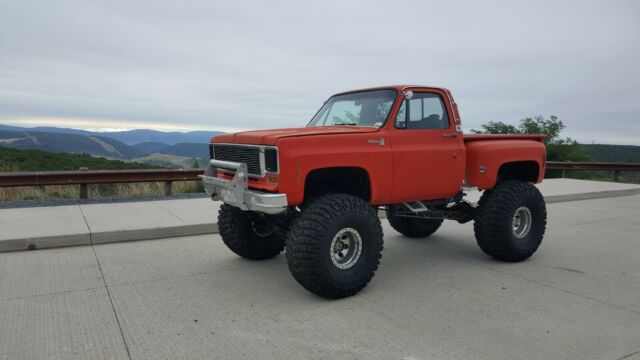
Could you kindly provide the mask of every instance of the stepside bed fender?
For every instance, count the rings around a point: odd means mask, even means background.
[[[476,187],[480,189],[490,189],[494,187],[502,175],[537,183],[542,181],[545,172],[546,150],[544,145],[541,141],[520,139],[504,140],[483,140],[466,142],[466,148],[467,160],[465,173],[467,186]]]

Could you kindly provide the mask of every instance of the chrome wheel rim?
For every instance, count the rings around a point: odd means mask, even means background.
[[[330,249],[330,257],[334,265],[340,269],[348,269],[355,265],[359,258],[362,250],[362,240],[358,231],[352,228],[344,228],[336,233],[331,243]]]
[[[527,236],[531,228],[532,222],[532,215],[530,210],[526,206],[521,206],[515,211],[512,222],[512,228],[513,234],[516,238],[521,239]]]

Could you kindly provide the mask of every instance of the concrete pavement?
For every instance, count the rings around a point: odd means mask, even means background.
[[[207,198],[194,199],[76,205],[35,208],[0,209],[0,252],[32,249],[36,249],[160,238],[213,233],[217,232],[217,213],[220,203],[211,201]],[[548,203],[606,197],[623,196],[640,193],[640,185],[567,179],[549,179],[538,185]],[[476,202],[481,194],[477,191],[470,191],[468,199]]]
[[[423,359],[640,359],[640,195],[633,196],[549,204],[549,226],[540,250],[527,262],[510,264],[493,261],[479,250],[473,238],[472,225],[447,222],[432,238],[417,240],[402,237],[383,222],[386,243],[380,267],[369,287],[355,297],[331,302],[308,293],[291,278],[283,255],[267,261],[254,262],[238,258],[223,245],[218,235],[210,235],[0,254],[0,359]]]
[[[0,252],[22,250],[33,248],[37,249],[103,243],[139,240],[212,233],[217,232],[216,218],[219,204],[207,198],[197,199],[151,201],[137,202],[41,207],[34,208],[0,209]]]

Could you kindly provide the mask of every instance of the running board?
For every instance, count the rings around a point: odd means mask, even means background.
[[[430,211],[428,207],[422,202],[421,201],[418,201],[414,202],[408,202],[403,204],[410,210],[415,213],[421,213]]]

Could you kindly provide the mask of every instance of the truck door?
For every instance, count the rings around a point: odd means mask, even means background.
[[[398,202],[446,198],[458,193],[463,182],[465,166],[464,153],[464,146],[462,134],[457,131],[453,119],[452,109],[445,105],[446,93],[434,90],[427,92],[416,92],[408,99],[404,99],[395,119],[391,146],[393,150],[394,172],[393,201]]]

